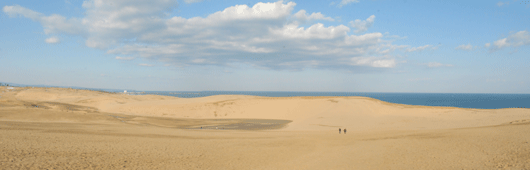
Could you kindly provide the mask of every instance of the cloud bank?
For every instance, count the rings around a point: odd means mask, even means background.
[[[374,22],[375,16],[373,15],[363,21],[359,20],[351,21],[351,27],[343,25],[326,26],[318,21],[335,21],[330,17],[318,12],[309,13],[304,10],[292,11],[297,3],[280,1],[271,3],[257,3],[251,7],[246,5],[235,5],[203,17],[186,18],[168,15],[177,6],[177,2],[172,0],[133,1],[123,0],[104,1],[100,0],[88,0],[83,2],[82,6],[86,12],[84,18],[68,18],[55,14],[47,16],[29,9],[16,5],[3,7],[3,12],[12,17],[25,17],[40,23],[44,28],[45,34],[52,35],[64,34],[84,37],[86,46],[103,50],[118,56],[132,56],[128,58],[115,57],[119,60],[129,60],[135,58],[141,58],[161,62],[165,65],[178,66],[206,65],[231,66],[238,64],[245,64],[268,69],[302,69],[307,67],[316,68],[356,68],[360,67],[389,68],[394,67],[397,63],[395,57],[389,53],[397,49],[402,49],[403,45],[393,45],[392,41],[386,40],[382,33],[376,32],[355,35],[350,33],[353,27],[355,33],[365,32]],[[420,51],[430,46],[409,48],[408,51]],[[300,25],[311,22],[315,23],[306,27]],[[358,1],[343,1],[345,4]]]

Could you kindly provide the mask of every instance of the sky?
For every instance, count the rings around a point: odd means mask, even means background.
[[[307,1],[175,0],[70,0],[48,1],[2,0],[0,6],[0,82],[34,85],[61,86],[149,91],[307,91],[330,92],[401,92],[424,93],[530,93],[530,1],[511,0],[507,1],[489,1],[335,0]]]

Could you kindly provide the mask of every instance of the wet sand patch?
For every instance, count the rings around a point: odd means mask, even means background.
[[[271,130],[284,128],[288,123],[292,122],[291,120],[269,119],[200,119],[178,118],[165,118],[155,117],[133,116],[127,115],[109,114],[108,116],[112,117],[124,123],[142,125],[150,125],[162,127],[199,130],[203,129],[224,130]]]
[[[280,129],[284,127],[289,123],[293,121],[288,120],[266,119],[214,119],[212,120],[218,124],[214,125],[198,126],[193,126],[183,127],[186,129],[205,129],[226,130],[269,130]]]

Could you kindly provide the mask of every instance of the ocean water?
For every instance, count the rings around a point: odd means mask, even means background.
[[[369,97],[392,103],[412,105],[435,106],[455,107],[464,108],[490,109],[511,108],[530,108],[530,94],[513,94],[477,93],[387,93],[353,92],[279,92],[247,91],[154,91],[138,92],[133,90],[129,90],[129,94],[136,95],[152,94],[178,97],[183,98],[190,98],[203,97],[217,95],[246,95],[270,97],[312,96],[360,96]],[[76,87],[50,86],[38,85],[26,85],[7,83],[20,87],[50,87],[69,88],[102,91],[117,93],[123,93],[123,90],[109,89],[100,89]]]
[[[194,92],[162,91],[151,91],[149,92],[135,94],[152,94],[189,98],[202,97],[216,95],[246,95],[272,97],[310,96],[360,96],[369,97],[392,103],[429,106],[441,106],[467,108],[489,109],[510,108],[530,108],[530,94],[487,94],[465,93],[367,93],[345,92],[264,92],[220,91],[198,91]]]

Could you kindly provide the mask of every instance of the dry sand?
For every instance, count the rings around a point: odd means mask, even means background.
[[[233,95],[214,96],[198,98],[181,98],[151,95],[140,96],[61,88],[17,88],[12,91],[0,86],[0,168],[5,169],[208,169],[530,169],[530,109],[517,108],[511,109],[468,109],[444,107],[413,106],[388,103],[364,97],[264,97]],[[348,134],[338,134],[338,128],[348,128]]]

